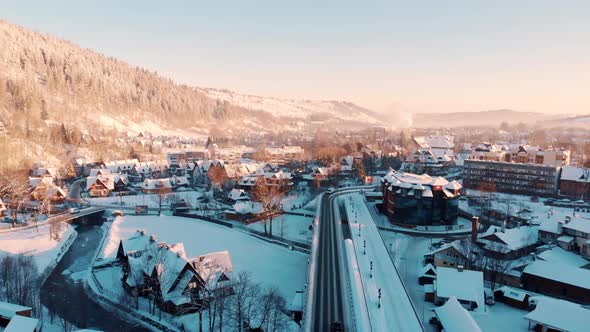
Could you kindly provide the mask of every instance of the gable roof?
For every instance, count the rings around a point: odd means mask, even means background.
[[[531,226],[523,226],[515,228],[502,230],[501,228],[492,225],[487,231],[478,238],[477,242],[485,245],[485,248],[494,251],[502,251],[503,247],[509,250],[516,250],[534,244],[538,242],[538,228]],[[493,241],[494,237],[498,239],[500,242]]]
[[[533,275],[558,282],[575,286],[586,289],[590,289],[590,270],[580,268],[563,263],[554,262],[539,260],[537,260],[526,266],[523,272],[527,274]]]
[[[547,250],[537,255],[537,257],[545,261],[561,263],[569,265],[575,267],[582,267],[590,264],[590,261],[586,260],[581,256],[565,250],[559,246],[555,246],[549,250]]]
[[[18,315],[14,315],[4,330],[4,332],[31,332],[35,331],[39,325],[39,320],[34,318],[27,317]]]
[[[590,310],[572,302],[546,297],[539,297],[538,302],[534,310],[523,317],[530,321],[532,321],[561,331],[578,332],[587,331],[590,323]]]
[[[590,180],[585,177],[583,168],[567,165],[569,166],[563,166],[561,171],[561,175],[560,179],[563,180],[581,182],[585,182]]]
[[[482,309],[484,305],[484,298],[483,275],[482,271],[476,271],[466,270],[460,271],[454,268],[438,267],[437,270],[437,277],[435,281],[436,293],[438,297],[449,298],[453,296],[460,300],[465,300],[477,303],[478,309]]]
[[[434,310],[445,332],[461,332],[468,331],[473,332],[482,331],[471,315],[458,301],[456,297],[453,296],[448,299],[444,305],[435,308]]]

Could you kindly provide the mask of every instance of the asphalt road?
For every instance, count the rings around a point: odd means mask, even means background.
[[[340,247],[337,242],[344,240],[339,237],[338,228],[341,224],[340,220],[336,220],[334,213],[336,195],[325,194],[323,198],[319,219],[319,241],[314,293],[315,304],[312,315],[312,331],[317,332],[331,331],[333,322],[340,322],[344,323],[344,318],[343,277],[340,272],[340,265],[344,263],[340,261]]]

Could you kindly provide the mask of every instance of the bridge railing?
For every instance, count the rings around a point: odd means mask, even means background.
[[[305,287],[307,303],[304,307],[303,315],[304,319],[303,327],[305,332],[311,332],[311,323],[313,308],[315,304],[314,292],[315,286],[315,269],[317,262],[319,239],[319,216],[320,214],[322,201],[324,194],[324,192],[318,196],[318,203],[316,207],[316,213],[314,218],[311,251],[308,267],[307,287]]]

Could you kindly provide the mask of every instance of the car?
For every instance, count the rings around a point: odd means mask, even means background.
[[[345,332],[344,327],[342,323],[338,321],[336,321],[331,324],[331,332]]]
[[[68,211],[68,213],[73,214],[79,213],[80,211],[80,209],[78,208],[69,208]]]

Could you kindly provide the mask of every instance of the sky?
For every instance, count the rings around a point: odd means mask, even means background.
[[[543,0],[497,1],[306,1],[149,1],[61,1],[0,1],[0,18],[45,33],[69,40],[79,45],[157,72],[179,82],[202,87],[225,88],[248,94],[291,98],[347,100],[380,112],[440,112],[509,109],[550,113],[590,113],[590,1],[547,1]]]

